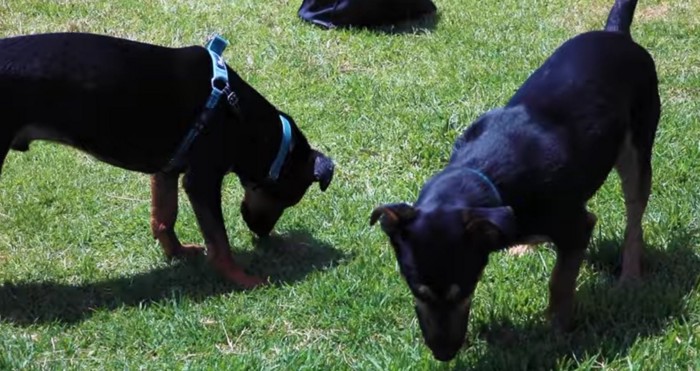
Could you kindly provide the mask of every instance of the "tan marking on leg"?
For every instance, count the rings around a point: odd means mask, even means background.
[[[620,278],[620,284],[641,278],[641,257],[644,246],[642,219],[647,205],[651,184],[651,169],[647,163],[648,169],[643,167],[636,149],[632,144],[629,134],[626,139],[615,167],[621,179],[621,183],[625,201],[626,215],[627,220],[624,239],[622,247],[622,270]]]
[[[520,245],[516,245],[512,247],[511,247],[507,250],[507,254],[513,256],[519,257],[525,255],[529,253],[534,252],[535,246],[533,245],[522,244]]]
[[[519,257],[529,253],[534,252],[536,245],[546,243],[551,241],[548,236],[534,235],[526,238],[522,240],[518,241],[518,244],[511,247],[507,250],[507,254],[510,255]]]
[[[641,257],[644,245],[643,232],[641,222],[645,207],[641,202],[636,202],[631,204],[626,205],[627,211],[627,226],[625,232],[625,236],[622,249],[622,270],[619,283],[623,283],[637,280],[641,278]]]
[[[550,279],[549,288],[550,293],[548,310],[547,311],[554,328],[559,331],[565,331],[569,329],[573,313],[576,284],[577,279],[584,256],[586,250],[580,249],[581,250],[563,252],[558,250],[555,266]]]
[[[167,258],[171,259],[176,258],[189,258],[202,254],[204,250],[201,246],[193,245],[182,245],[175,234],[174,227],[177,218],[178,208],[178,190],[177,185],[178,175],[155,174],[151,178],[151,194],[152,198],[151,217],[151,228],[153,235],[159,242]]]

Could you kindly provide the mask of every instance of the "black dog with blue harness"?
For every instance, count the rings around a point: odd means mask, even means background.
[[[226,65],[221,56],[228,42],[218,36],[212,37],[205,48],[198,46],[171,48],[105,36],[80,33],[56,33],[13,37],[0,40],[0,157],[1,165],[10,149],[27,151],[32,140],[47,140],[64,144],[86,152],[107,163],[126,169],[152,175],[152,230],[168,257],[175,258],[197,255],[203,251],[199,246],[182,245],[173,231],[177,213],[177,183],[180,174],[184,174],[183,183],[203,234],[208,257],[217,270],[229,280],[244,287],[255,286],[264,280],[249,275],[233,261],[221,209],[221,187],[224,176],[231,171],[238,175],[246,192],[240,209],[247,226],[261,237],[269,234],[285,209],[298,203],[312,183],[317,182],[324,191],[333,177],[333,161],[312,148],[291,117],[277,109]]]

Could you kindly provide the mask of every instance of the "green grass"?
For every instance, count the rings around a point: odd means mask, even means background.
[[[341,30],[327,32],[302,23],[295,15],[300,0],[260,1],[175,0],[156,1],[0,0],[0,36],[63,30],[98,32],[172,46],[199,44],[213,31],[221,32],[232,42],[225,54],[228,63],[278,107],[293,115],[312,143],[337,160],[336,179],[324,195],[314,187],[299,206],[287,212],[276,229],[288,238],[257,246],[236,210],[241,191],[234,177],[228,177],[224,196],[227,227],[239,258],[255,271],[272,275],[277,284],[250,292],[239,292],[218,280],[205,264],[169,264],[149,233],[148,177],[104,165],[82,153],[57,145],[35,144],[27,154],[12,153],[6,161],[0,181],[0,349],[0,368],[215,369],[423,369],[444,367],[450,369],[698,369],[700,365],[700,119],[700,2],[640,0],[633,36],[654,55],[661,82],[663,112],[655,149],[653,194],[644,223],[647,242],[644,281],[635,289],[618,290],[613,283],[624,221],[623,202],[615,174],[589,204],[599,218],[590,253],[580,277],[575,332],[561,339],[551,334],[543,315],[547,297],[546,283],[553,264],[553,252],[545,248],[520,258],[494,253],[476,293],[468,337],[471,344],[452,363],[440,365],[423,345],[408,291],[397,272],[392,252],[379,228],[368,228],[369,212],[379,203],[414,199],[421,184],[446,163],[454,138],[482,112],[503,104],[524,79],[562,42],[580,31],[601,28],[612,0],[542,1],[490,1],[436,0],[441,16],[434,29],[397,34]],[[177,229],[183,241],[202,242],[190,207],[183,199]]]

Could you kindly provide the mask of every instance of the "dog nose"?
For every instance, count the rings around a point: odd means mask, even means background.
[[[456,343],[448,341],[446,339],[442,339],[444,340],[437,343],[429,344],[429,347],[431,350],[435,359],[445,362],[452,360],[457,354],[462,347],[461,344]]]
[[[259,238],[264,238],[269,236],[273,228],[274,227],[264,224],[255,224],[251,223],[247,225],[253,233],[254,232]]]
[[[273,228],[272,226],[262,225],[257,225],[255,226],[250,226],[250,229],[260,238],[264,238],[269,236]]]
[[[460,348],[454,349],[456,350],[451,349],[447,349],[441,348],[440,349],[436,349],[432,351],[433,353],[434,358],[435,358],[440,361],[445,362],[452,360],[456,355],[459,349]]]

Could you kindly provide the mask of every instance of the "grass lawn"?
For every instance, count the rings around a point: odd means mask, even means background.
[[[551,334],[543,314],[554,253],[545,247],[523,257],[494,254],[475,295],[468,339],[472,344],[448,365],[434,361],[421,339],[410,296],[397,271],[392,252],[380,228],[368,228],[369,212],[380,203],[414,199],[423,182],[446,163],[454,138],[482,112],[505,103],[516,88],[559,44],[576,33],[601,27],[614,0],[481,1],[435,0],[442,16],[431,30],[396,34],[355,31],[324,31],[300,22],[295,13],[302,0],[181,0],[159,1],[123,0],[0,0],[0,36],[67,30],[103,33],[172,46],[202,44],[208,34],[217,30],[232,42],[225,56],[230,65],[279,108],[293,115],[312,143],[337,161],[336,179],[324,195],[315,186],[299,206],[287,212],[276,228],[280,238],[258,244],[237,213],[241,190],[233,176],[227,178],[224,197],[227,227],[238,257],[255,272],[272,275],[275,285],[242,293],[221,282],[205,264],[168,264],[149,232],[149,177],[108,166],[67,147],[37,143],[26,154],[10,153],[0,180],[0,369],[38,368],[127,369],[418,369],[624,369],[643,370],[700,369],[700,17],[700,1],[641,0],[633,27],[634,36],[656,59],[663,109],[655,150],[653,195],[644,221],[647,243],[644,280],[637,288],[620,290],[614,286],[619,246],[624,226],[623,202],[616,174],[589,204],[600,219],[579,282],[575,332],[562,338]],[[183,242],[203,242],[189,204],[182,198],[178,232]]]

